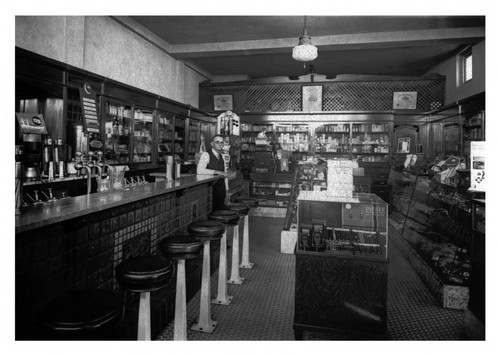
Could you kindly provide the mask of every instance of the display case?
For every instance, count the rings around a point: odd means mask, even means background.
[[[240,155],[240,159],[241,163],[248,164],[253,164],[255,157],[254,155],[255,151],[271,151],[271,145],[268,143],[274,140],[273,124],[242,124],[241,137]],[[257,140],[258,135],[263,132],[267,136],[267,142],[264,142],[264,140]]]
[[[133,162],[135,163],[152,162],[153,131],[154,111],[142,108],[136,107],[134,112],[133,143]]]
[[[329,196],[327,192],[301,191],[297,199],[298,205],[297,217],[298,225],[298,239],[295,252],[296,260],[295,303],[294,327],[296,339],[301,339],[303,330],[334,333],[341,339],[384,339],[386,335],[387,312],[388,248],[388,204],[374,194],[354,193],[352,199],[340,199]]]
[[[158,117],[157,140],[158,162],[166,162],[166,155],[171,155],[173,151],[174,129],[174,114],[158,110]]]
[[[485,261],[486,237],[485,232],[486,212],[485,199],[472,199],[472,236],[471,259],[471,273],[470,284],[469,309],[483,326],[483,332],[482,336],[484,340],[485,308]]]
[[[174,119],[174,154],[180,159],[184,159],[186,150],[186,138],[187,140],[186,134],[187,122],[187,117],[184,117],[176,115]]]
[[[198,120],[192,119],[190,118],[189,122],[188,141],[188,146],[187,144],[188,149],[187,160],[191,161],[195,161],[195,154],[199,151],[200,141],[200,123]]]
[[[131,150],[130,143],[130,133],[132,128],[133,114],[133,106],[117,100],[107,99],[105,103],[104,115],[103,120],[105,128],[104,151],[104,157],[107,164],[126,164],[130,162],[130,154]]]
[[[249,192],[250,197],[258,198],[261,199],[259,206],[277,207],[284,208],[288,207],[292,190],[294,174],[264,174],[252,173]]]
[[[407,251],[407,255],[413,262],[415,267],[436,297],[445,308],[466,309],[469,295],[469,283],[471,267],[470,249],[471,245],[471,199],[469,195],[453,186],[443,184],[433,180],[427,175],[418,174],[418,170],[410,172],[401,172],[392,170],[390,180],[393,192],[391,220],[394,227],[402,236],[402,248]]]

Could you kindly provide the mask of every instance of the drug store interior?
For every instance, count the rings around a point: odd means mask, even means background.
[[[486,153],[485,16],[101,16],[16,16],[15,23],[15,210],[15,339],[212,340],[485,340],[492,320],[486,316],[486,181]],[[217,133],[223,140],[226,169],[237,172],[227,183],[229,202],[223,211],[212,209],[212,187],[221,176],[196,175],[196,165],[202,153],[211,150],[211,138]]]

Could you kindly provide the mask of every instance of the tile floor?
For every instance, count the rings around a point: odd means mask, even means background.
[[[220,323],[212,334],[188,330],[188,340],[216,341],[221,340],[294,340],[293,322],[294,308],[294,285],[295,259],[294,255],[280,253],[280,235],[284,219],[279,218],[253,217],[250,224],[250,261],[256,263],[253,269],[240,269],[240,276],[245,279],[242,285],[228,285],[228,294],[235,297],[230,306],[212,305],[212,318]],[[390,245],[389,250],[388,307],[387,334],[388,340],[459,340],[464,339],[463,329],[464,311],[442,308],[398,250]],[[187,304],[187,320],[188,328],[197,321],[199,310],[199,300],[199,291]],[[332,335],[309,332],[304,332],[304,340],[336,340]],[[157,340],[173,340],[173,321],[159,335]],[[217,272],[214,272],[211,282],[213,297],[217,292]],[[392,228],[389,234],[389,239],[398,237],[397,232]],[[228,265],[228,277],[230,274],[230,259]],[[228,250],[228,260],[232,253]]]

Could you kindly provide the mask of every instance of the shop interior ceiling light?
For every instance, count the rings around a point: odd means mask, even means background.
[[[307,16],[304,16],[304,27],[302,36],[299,39],[299,44],[293,48],[292,56],[295,60],[299,61],[304,62],[304,69],[305,67],[305,63],[313,60],[317,58],[318,54],[317,47],[313,45],[311,41],[311,37],[307,33]]]

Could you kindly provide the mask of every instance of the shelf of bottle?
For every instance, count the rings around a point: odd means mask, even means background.
[[[368,143],[352,143],[352,145],[361,146],[373,145],[380,146],[389,146],[392,144],[388,143],[379,143],[372,142]]]
[[[390,154],[388,152],[384,153],[375,152],[371,153],[367,152],[352,152],[353,155],[386,155]]]
[[[482,125],[480,124],[476,124],[472,125],[464,125],[463,128],[467,130],[473,129],[482,128]]]
[[[314,133],[319,134],[348,134],[351,132],[349,131],[317,131]]]

